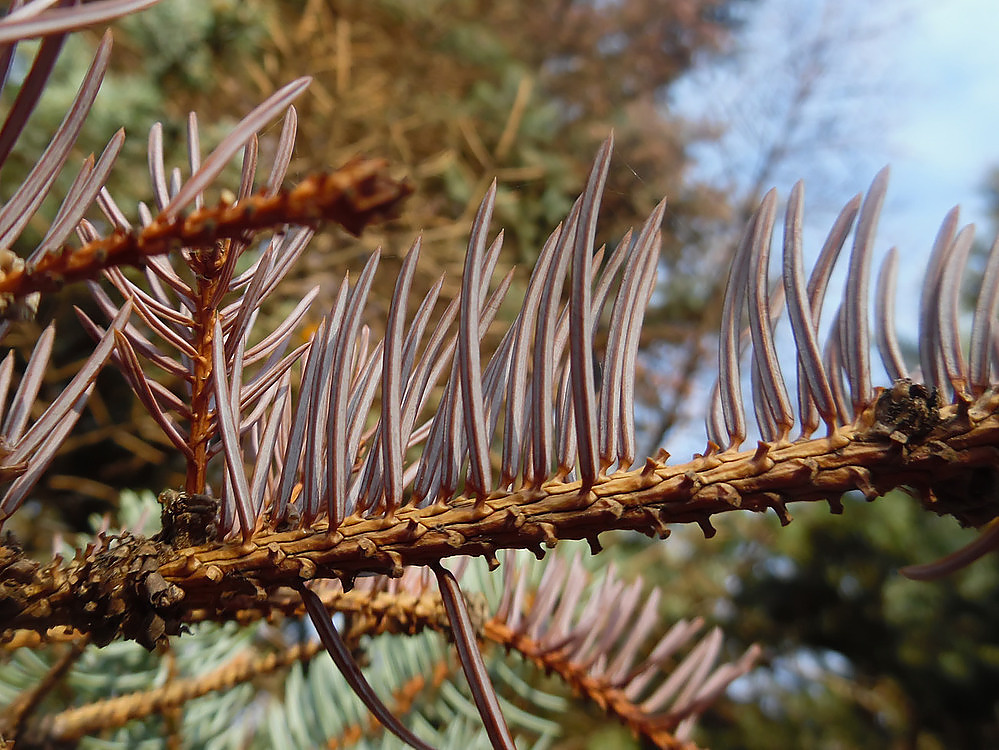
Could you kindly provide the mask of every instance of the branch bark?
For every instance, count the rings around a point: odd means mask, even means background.
[[[578,483],[549,482],[537,488],[492,495],[478,508],[473,499],[459,499],[449,505],[399,509],[392,520],[350,518],[332,534],[320,523],[310,530],[260,533],[247,544],[217,543],[176,550],[161,542],[128,536],[107,539],[104,545],[81,552],[68,564],[58,559],[42,567],[9,546],[0,547],[0,631],[8,638],[19,628],[41,632],[64,625],[91,636],[98,645],[116,638],[134,639],[149,647],[195,619],[238,620],[266,611],[285,588],[313,579],[339,578],[348,589],[355,576],[368,572],[399,576],[405,566],[430,564],[455,555],[485,556],[494,566],[498,549],[526,548],[543,557],[542,544],[552,547],[562,539],[587,539],[596,551],[600,532],[628,528],[665,539],[671,523],[698,523],[708,538],[714,534],[711,516],[738,509],[762,512],[773,507],[784,525],[790,521],[787,502],[826,500],[834,513],[842,510],[839,498],[844,492],[859,490],[870,500],[902,485],[913,489],[934,513],[954,515],[962,524],[979,526],[999,514],[999,395],[990,392],[974,403],[965,401],[936,410],[932,420],[936,427],[923,436],[878,422],[890,389],[855,422],[823,438],[784,444],[760,444],[755,451],[715,453],[670,467],[665,451],[639,469],[602,478],[586,493]]]

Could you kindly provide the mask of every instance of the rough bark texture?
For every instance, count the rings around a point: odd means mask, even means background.
[[[195,209],[189,215],[157,220],[138,231],[126,233],[120,231],[77,248],[67,245],[57,252],[47,254],[36,262],[13,268],[0,278],[0,304],[5,305],[33,293],[58,291],[68,282],[97,277],[101,269],[131,265],[142,267],[147,258],[182,248],[212,247],[221,240],[251,236],[254,231],[290,224],[314,226],[324,222],[334,222],[356,236],[368,225],[394,215],[405,198],[412,193],[412,185],[389,176],[387,163],[383,160],[355,158],[335,171],[309,176],[294,188],[271,196],[254,194],[234,205],[223,201],[217,207]]]
[[[790,519],[784,505],[792,501],[825,500],[839,513],[841,493],[859,489],[869,500],[903,485],[913,489],[931,511],[955,516],[962,524],[979,526],[999,515],[999,396],[991,391],[974,403],[963,401],[939,409],[924,390],[891,388],[854,423],[827,437],[780,445],[759,444],[755,451],[712,453],[677,466],[667,466],[665,452],[637,471],[619,472],[598,482],[589,492],[581,493],[579,484],[550,482],[538,488],[491,495],[478,511],[473,500],[459,500],[446,507],[405,508],[391,520],[351,518],[330,535],[321,524],[311,531],[261,532],[248,544],[214,542],[178,550],[161,541],[125,536],[106,539],[101,547],[84,550],[68,563],[58,559],[44,566],[26,559],[10,542],[0,548],[0,633],[9,640],[25,629],[40,633],[64,625],[89,635],[98,644],[117,638],[133,639],[150,648],[189,622],[206,619],[222,621],[264,615],[294,586],[313,579],[340,578],[346,587],[361,573],[400,575],[406,565],[424,565],[454,555],[484,556],[496,565],[496,550],[523,547],[543,556],[542,544],[552,547],[561,539],[588,539],[596,548],[598,533],[613,529],[632,529],[665,538],[669,524],[695,522],[712,536],[711,515],[736,509],[762,512],[772,507],[786,524]]]

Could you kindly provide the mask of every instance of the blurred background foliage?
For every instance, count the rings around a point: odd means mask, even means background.
[[[999,563],[993,555],[944,581],[918,582],[902,578],[897,569],[940,557],[969,542],[977,533],[927,513],[901,492],[868,504],[860,497],[845,496],[842,517],[820,504],[794,507],[794,523],[782,529],[775,517],[729,517],[718,523],[718,536],[706,541],[694,530],[681,530],[665,545],[630,544],[628,563],[643,571],[664,570],[661,584],[676,606],[710,614],[722,625],[734,651],[753,641],[765,646],[765,664],[732,689],[728,699],[701,721],[701,738],[714,748],[985,748],[999,744],[996,685],[999,680],[999,608],[991,594],[999,582]]]
[[[703,60],[733,62],[732,37],[754,4],[746,0],[559,2],[463,0],[339,0],[170,0],[116,24],[113,64],[80,144],[81,156],[100,149],[119,125],[130,135],[108,188],[132,217],[135,201],[149,199],[145,137],[152,122],[161,120],[172,163],[184,166],[186,112],[198,112],[205,152],[261,98],[300,74],[316,78],[298,105],[301,126],[290,180],[338,165],[359,152],[385,158],[417,188],[398,220],[355,239],[329,228],[317,237],[281,296],[294,300],[314,284],[322,284],[321,311],[344,273],[379,244],[387,250],[368,324],[377,327],[399,258],[420,230],[425,244],[413,300],[446,270],[445,300],[455,294],[471,217],[491,179],[499,180],[495,227],[507,229],[499,276],[514,263],[520,267],[504,314],[511,318],[536,253],[580,190],[598,143],[613,129],[617,142],[598,239],[613,244],[666,194],[669,198],[658,290],[647,318],[640,386],[647,405],[639,419],[668,446],[679,403],[697,386],[704,352],[712,348],[721,281],[736,226],[753,196],[735,194],[691,179],[692,147],[718,135],[717,126],[687,120],[671,110],[670,88]],[[664,545],[620,534],[604,555],[668,592],[661,607],[672,617],[703,615],[724,625],[735,655],[755,640],[767,648],[767,661],[702,720],[699,741],[716,748],[978,748],[999,746],[999,611],[991,595],[999,581],[999,565],[992,557],[943,583],[906,582],[896,572],[901,565],[929,560],[967,542],[968,533],[923,512],[907,497],[893,496],[870,505],[848,499],[845,519],[817,507],[796,509],[797,521],[781,530],[773,518],[726,518],[712,541],[682,528]],[[85,530],[90,513],[111,510],[124,486],[157,490],[177,484],[178,463],[114,374],[106,374],[85,418],[33,504],[15,516],[17,534],[46,550],[54,529]],[[70,37],[46,95],[3,177],[6,192],[26,172],[64,112],[98,36],[90,32]],[[627,733],[607,724],[596,708],[575,704],[560,715],[564,748],[635,747]],[[89,347],[71,318],[70,304],[88,305],[84,290],[71,290],[44,312],[60,320],[57,361],[73,364]],[[264,164],[279,132],[276,124],[261,142]],[[31,342],[37,333],[28,327],[12,335]],[[40,235],[46,226],[41,212],[33,227]]]
[[[400,258],[418,234],[423,236],[422,258],[411,298],[414,307],[442,272],[448,272],[441,298],[448,301],[457,294],[468,228],[479,201],[494,177],[500,187],[493,229],[505,228],[504,250],[495,279],[516,264],[517,275],[500,317],[512,321],[537,252],[579,194],[598,144],[614,129],[616,147],[597,240],[613,247],[629,227],[639,226],[662,196],[669,196],[660,278],[664,287],[648,317],[646,338],[664,346],[701,338],[717,304],[711,285],[694,280],[717,277],[719,240],[731,222],[730,195],[688,179],[690,145],[715,131],[671,114],[668,90],[698,58],[724,54],[742,2],[706,1],[664,4],[648,0],[604,4],[504,2],[298,2],[171,0],[118,22],[112,66],[79,147],[81,156],[101,150],[112,132],[123,124],[129,137],[108,188],[119,204],[134,217],[135,202],[150,199],[146,154],[147,133],[154,122],[162,121],[168,161],[186,173],[186,114],[197,111],[204,154],[257,102],[301,74],[315,79],[299,103],[299,136],[288,181],[338,166],[358,153],[384,158],[416,187],[398,220],[368,231],[359,241],[332,227],[319,235],[276,297],[291,305],[316,283],[322,286],[313,319],[327,309],[343,274],[380,245],[384,253],[365,322],[380,330]],[[113,501],[120,487],[154,483],[158,487],[178,486],[181,466],[156,427],[133,403],[115,374],[108,374],[88,416],[92,430],[69,445],[72,453],[56,465],[46,487],[75,511],[63,521],[82,530],[89,513]],[[4,184],[15,184],[64,112],[99,33],[95,31],[71,36],[44,107],[28,127],[38,141],[19,144],[21,161],[9,167]],[[66,319],[62,341],[64,362],[84,357],[90,341],[65,335],[80,328]],[[56,319],[71,318],[73,304],[91,308],[83,288],[53,299]],[[281,126],[277,123],[261,139],[261,163],[267,163]],[[655,405],[662,386],[651,370],[644,391]],[[54,204],[35,221],[39,236],[58,205]],[[220,188],[237,184],[239,164],[235,159],[229,179],[219,179]],[[266,331],[268,312],[274,320],[288,309],[267,309],[257,328]],[[28,328],[22,340],[33,341],[37,331]]]

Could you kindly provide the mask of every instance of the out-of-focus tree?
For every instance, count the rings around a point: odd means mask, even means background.
[[[628,227],[640,224],[663,195],[670,198],[664,230],[663,279],[685,278],[683,305],[673,293],[655,299],[693,321],[713,299],[694,277],[707,271],[697,259],[706,241],[732,217],[726,193],[691,179],[690,149],[699,138],[714,137],[714,131],[671,113],[669,91],[698,60],[723,52],[743,3],[718,0],[664,4],[647,0],[606,3],[443,0],[439,2],[288,2],[172,0],[119,22],[114,58],[88,139],[80,139],[81,155],[109,133],[111,121],[124,123],[129,136],[121,162],[135,167],[117,170],[109,188],[122,204],[147,198],[144,175],[146,134],[153,121],[162,121],[165,151],[182,165],[187,112],[198,111],[204,150],[249,106],[299,74],[314,76],[309,96],[298,103],[300,128],[290,177],[337,166],[358,153],[387,159],[416,189],[398,222],[368,232],[360,241],[334,231],[319,235],[284,289],[291,300],[318,282],[323,286],[317,309],[327,305],[344,271],[380,244],[386,253],[373,294],[389,294],[399,255],[421,231],[424,256],[413,289],[428,289],[441,271],[449,271],[441,299],[455,297],[472,211],[491,180],[498,179],[496,222],[506,233],[501,265],[521,264],[514,288],[521,287],[546,236],[568,211],[599,142],[613,129],[617,148],[603,207],[602,237],[616,242]],[[72,464],[59,467],[59,489],[77,494],[80,524],[97,505],[79,494],[95,493],[103,502],[113,497],[116,487],[136,485],[138,473],[153,469],[162,487],[176,484],[175,467],[166,461],[158,433],[139,412],[102,419],[98,395],[92,449],[120,459],[100,462],[108,473],[94,477],[88,451],[78,454],[92,482],[73,481],[84,473]],[[683,339],[691,330],[666,321],[656,335]],[[59,70],[67,98],[72,94],[73,64]],[[85,56],[87,33],[69,39]],[[265,137],[261,143],[263,159],[274,144]],[[56,97],[48,118],[66,105]],[[365,321],[378,330],[383,321],[376,315]],[[108,396],[108,413],[119,399]],[[650,320],[668,319],[652,310]],[[113,444],[97,438],[102,429]]]
[[[975,534],[953,522],[930,517],[913,501],[897,496],[867,506],[862,499],[844,499],[851,524],[819,507],[802,508],[789,527],[780,529],[774,519],[732,519],[711,542],[691,538],[688,554],[669,554],[669,587],[680,601],[714,610],[727,631],[743,642],[766,643],[766,664],[736,686],[716,725],[709,720],[702,729],[705,743],[713,747],[777,748],[807,747],[904,748],[972,748],[993,746],[999,739],[996,719],[999,640],[994,633],[999,611],[988,594],[999,581],[999,561],[991,557],[948,579],[929,583],[906,580],[897,571],[902,567],[935,559],[967,543]]]

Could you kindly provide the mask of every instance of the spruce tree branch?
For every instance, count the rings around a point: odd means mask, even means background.
[[[231,689],[240,684],[288,667],[297,662],[307,663],[323,650],[322,643],[310,642],[296,645],[255,659],[253,650],[242,653],[220,667],[206,674],[186,679],[172,679],[159,688],[131,693],[63,711],[53,716],[41,717],[33,728],[32,737],[37,740],[64,742],[79,740],[83,736],[103,730],[122,726],[129,721],[163,713],[209,693]]]
[[[183,741],[181,730],[183,714],[183,706],[166,706],[162,712],[164,736],[164,750],[181,750]],[[163,650],[163,657],[167,672],[166,683],[170,684],[178,680],[177,657],[172,643],[168,643]]]
[[[319,641],[293,645],[283,650],[254,659],[251,652],[242,653],[221,667],[204,675],[186,679],[175,679],[160,687],[108,699],[40,718],[33,724],[31,737],[34,741],[75,742],[86,735],[123,726],[128,722],[183,707],[190,701],[214,692],[229,690],[237,686],[289,667],[298,662],[306,664],[325,649]],[[455,672],[451,661],[445,659],[436,663],[429,676],[416,674],[392,692],[390,707],[395,715],[401,717],[409,713],[418,699],[429,689],[436,689]],[[343,730],[339,736],[330,740],[338,747],[347,747],[383,731],[383,726],[372,717],[366,724],[355,724]],[[347,638],[357,640],[352,628]]]
[[[383,726],[407,744],[419,750],[434,750],[431,746],[415,735],[383,701],[362,671],[354,655],[334,622],[316,595],[308,588],[303,585],[299,590],[308,613],[318,635],[339,671],[355,694]]]
[[[414,675],[392,692],[390,707],[395,716],[404,717],[412,711],[417,700],[425,696],[425,691],[438,689],[455,671],[450,660],[442,659],[435,664],[429,678],[424,675]],[[363,739],[376,737],[382,735],[386,728],[372,716],[365,724],[355,724],[343,730],[338,737],[330,738],[327,747],[332,748],[345,748],[360,743]]]
[[[341,613],[350,617],[351,629],[347,638],[388,634],[415,635],[428,628],[438,632],[450,633],[450,625],[439,594],[430,590],[417,594],[405,592],[366,589],[359,587],[345,593],[336,581],[315,591],[329,613]],[[296,618],[305,615],[305,609],[299,594],[292,589],[278,588],[267,596],[266,600],[256,602],[249,608],[233,613],[233,619],[241,625],[246,626],[265,618],[280,616]],[[78,640],[83,635],[74,629],[61,626],[43,632],[24,629],[5,631],[0,642],[0,651],[11,652],[19,648],[37,648],[44,645]],[[187,624],[218,620],[217,610],[191,610]],[[477,605],[484,613],[484,605]]]
[[[24,692],[10,705],[5,710],[5,714],[0,720],[0,736],[16,737],[20,735],[27,721],[47,694],[53,690],[81,656],[87,644],[86,637],[77,637],[37,684]]]
[[[606,680],[594,679],[587,674],[588,668],[580,668],[565,657],[564,649],[552,650],[543,648],[530,638],[516,633],[502,622],[491,620],[484,625],[484,635],[487,639],[508,649],[517,651],[530,661],[539,669],[556,674],[577,693],[593,701],[604,710],[615,717],[637,734],[645,737],[657,747],[667,750],[698,750],[695,744],[678,739],[673,733],[678,722],[666,722],[651,720],[634,701],[628,698],[623,691],[607,684]]]
[[[498,750],[515,750],[515,745],[507,723],[501,711],[498,698],[477,643],[477,637],[463,595],[453,574],[441,565],[435,564],[432,569],[436,575],[439,589],[451,623],[455,647],[473,698],[492,746]]]
[[[211,544],[177,551],[162,543],[125,536],[79,555],[69,565],[58,559],[43,567],[8,547],[0,547],[0,625],[4,632],[22,628],[43,632],[63,624],[91,634],[98,644],[117,638],[135,639],[149,647],[193,619],[233,620],[266,605],[273,592],[314,579],[339,578],[348,585],[360,573],[401,574],[404,566],[430,564],[454,555],[484,556],[494,563],[497,549],[529,548],[542,557],[542,543],[553,547],[560,539],[588,539],[594,546],[601,531],[629,528],[665,538],[670,523],[698,523],[708,537],[714,534],[710,516],[738,509],[762,512],[771,507],[787,523],[786,502],[827,500],[835,513],[841,510],[839,499],[843,492],[858,490],[870,499],[904,485],[918,491],[931,511],[953,515],[966,525],[983,525],[997,515],[999,500],[992,489],[999,451],[999,395],[990,392],[974,403],[965,401],[932,411],[926,418],[937,426],[926,435],[903,435],[881,421],[883,415],[899,389],[884,392],[855,424],[835,430],[829,437],[779,445],[760,444],[755,451],[713,453],[673,467],[665,464],[666,455],[648,460],[642,469],[612,474],[581,495],[578,483],[550,483],[512,493],[493,493],[478,511],[473,499],[458,500],[449,507],[401,508],[393,520],[349,518],[331,535],[320,521],[315,529],[260,533],[247,544]]]
[[[369,223],[389,217],[413,188],[408,183],[398,181],[387,175],[387,162],[359,157],[348,162],[334,172],[309,176],[294,188],[274,194],[263,192],[234,204],[222,201],[216,208],[198,208],[186,216],[159,217],[143,229],[127,232],[119,231],[76,248],[67,245],[1,277],[0,294],[17,300],[32,293],[56,291],[66,282],[96,278],[102,269],[127,265],[142,266],[147,258],[181,248],[211,247],[221,240],[241,238],[252,232],[294,224],[313,226],[321,222],[334,222],[357,236]]]
[[[72,642],[83,636],[80,632],[68,627],[59,626],[43,632],[22,629],[18,630],[6,631],[6,637],[0,645],[0,651],[11,652],[20,648],[38,648],[48,644]]]

